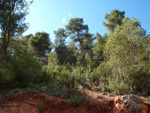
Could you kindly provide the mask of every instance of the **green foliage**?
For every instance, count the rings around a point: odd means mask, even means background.
[[[97,79],[96,81],[97,77],[95,70],[93,72],[90,67],[84,72],[86,73],[84,73],[87,78],[87,80],[90,84],[91,88],[93,85],[97,85],[96,84]]]
[[[28,25],[24,21],[27,11],[29,4],[26,0],[22,1],[21,0],[11,1],[5,0],[7,1],[0,1],[0,29],[1,34],[0,41],[0,80],[1,88],[21,88],[43,86],[38,89],[44,91],[49,91],[53,94],[58,95],[64,98],[70,97],[70,105],[77,106],[81,102],[81,98],[79,94],[71,89],[82,87],[83,88],[90,88],[94,86],[100,86],[102,91],[107,92],[112,92],[116,94],[136,93],[139,92],[145,94],[150,94],[150,69],[149,71],[150,63],[150,37],[146,35],[146,31],[142,28],[140,22],[135,18],[129,19],[128,17],[124,18],[125,11],[112,10],[110,14],[106,14],[105,18],[109,23],[103,22],[104,26],[106,26],[109,31],[109,33],[102,36],[97,32],[96,35],[93,39],[93,35],[88,32],[88,25],[84,24],[83,18],[72,18],[66,26],[66,29],[60,28],[56,31],[54,31],[55,37],[54,50],[51,54],[52,45],[48,33],[44,32],[38,32],[34,35],[30,34],[21,38],[15,38],[25,31]],[[37,106],[40,112],[42,112],[44,108],[44,103]],[[42,63],[38,60],[44,60],[44,58],[46,62],[48,57],[48,63],[40,65]],[[72,39],[68,45],[66,42],[67,37]],[[97,42],[93,45],[93,41],[96,37]],[[14,7],[13,9],[13,5],[18,5]],[[16,4],[11,4],[14,2]],[[77,43],[79,45],[76,47]]]
[[[27,55],[13,57],[12,60],[13,70],[14,76],[13,81],[13,85],[21,87],[25,87],[26,85],[31,83],[35,83],[39,81],[38,79],[41,75],[41,67],[38,63],[36,59],[31,56],[26,54]]]
[[[20,56],[26,54],[26,53],[31,55],[32,57],[34,55],[34,51],[32,45],[31,46],[31,42],[30,38],[29,40],[25,38],[21,38],[14,40],[14,43],[12,44],[13,50],[12,54],[14,54],[16,56]]]
[[[70,41],[70,44],[67,46],[70,51],[74,52],[77,48],[75,45],[75,43],[73,39],[71,43]]]
[[[65,46],[65,42],[66,44],[65,40],[67,36],[65,29],[61,28],[60,28],[56,31],[54,31],[55,37],[55,45],[58,46]]]
[[[110,66],[106,63],[108,62],[102,62],[97,68],[97,74],[98,78],[100,78],[102,83],[103,82],[104,82],[106,78],[108,78],[111,74],[111,67],[108,67]]]
[[[42,113],[44,110],[44,106],[45,108],[43,101],[41,103],[37,105],[37,106],[39,113]]]
[[[34,37],[33,34],[28,34],[30,35],[27,35],[21,38],[23,38],[23,39],[28,41],[29,40],[33,37]]]
[[[66,41],[64,40],[68,37],[67,36],[65,29],[61,28],[60,28],[56,31],[54,31],[55,37],[55,43],[54,47],[55,45],[55,50],[57,53],[57,57],[59,61],[59,62],[62,66],[63,63],[66,63],[75,64],[76,60],[76,56],[75,58],[74,53],[75,48],[74,48],[72,44],[72,47],[70,46],[67,47],[66,45]]]
[[[90,50],[93,46],[93,39],[94,41],[93,35],[88,32],[86,32],[82,43],[80,45],[81,50]]]
[[[5,86],[3,85],[6,85],[11,82],[11,81],[13,78],[14,74],[12,73],[13,67],[12,63],[4,61],[0,63],[0,80],[1,88]]]
[[[83,18],[72,18],[69,22],[69,23],[66,27],[67,31],[68,29],[68,34],[72,35],[72,38],[77,40],[74,41],[80,41],[81,38],[81,41],[83,36],[84,38],[84,34],[88,31],[88,26],[83,24],[84,23]],[[73,36],[74,35],[76,36]]]
[[[80,84],[81,86],[89,88],[90,85],[91,87],[96,84],[99,84],[98,81],[99,78],[96,77],[98,77],[96,71],[96,69],[98,65],[97,63],[99,63],[94,60],[96,59],[91,59],[91,57],[87,54],[84,56],[78,56],[78,59],[76,63],[76,68],[75,66],[72,73],[74,77],[75,76],[79,86]]]
[[[103,22],[103,25],[107,27],[107,29],[111,32],[113,32],[116,26],[117,25],[121,25],[124,18],[125,11],[121,11],[114,9],[116,10],[112,10],[110,14],[105,14],[105,17],[104,17],[108,22],[109,23]]]
[[[62,65],[64,66],[60,66],[58,70],[59,72],[57,76],[59,77],[57,77],[58,81],[67,86],[70,88],[72,84],[72,79],[73,79],[71,75],[71,71],[68,66]]]
[[[37,32],[34,37],[31,38],[31,42],[34,50],[36,54],[36,56],[41,57],[43,57],[47,55],[51,50],[51,45],[52,43],[50,41],[49,34],[45,32]]]
[[[90,66],[92,70],[96,69],[99,65],[100,63],[98,59],[94,57],[91,59]]]
[[[11,37],[15,37],[19,35],[20,36],[26,29],[27,31],[28,25],[26,22],[25,24],[25,17],[28,13],[28,8],[31,3],[32,2],[29,2],[25,0],[0,0],[0,29],[1,39],[0,44],[2,48],[4,53],[7,54],[7,50],[11,41],[10,40]]]
[[[14,54],[16,55],[8,57],[10,62],[6,61],[1,62],[0,67],[0,76],[1,80],[0,81],[1,85],[5,88],[13,88],[17,87],[21,88],[26,87],[30,84],[38,83],[40,81],[39,79],[41,75],[42,77],[41,72],[41,66],[40,66],[35,58],[29,54],[28,55],[27,53],[23,55],[19,54],[20,55]]]
[[[103,37],[97,32],[96,35],[96,37],[95,37],[97,41],[94,45],[94,46],[92,50],[93,50],[94,54],[99,61],[103,61],[104,59],[104,50],[107,38],[108,37],[106,33]]]
[[[67,34],[70,35],[71,39],[72,39],[76,42],[79,42],[79,46],[81,50],[89,48],[88,49],[91,47],[93,39],[92,40],[92,35],[88,33],[88,25],[84,25],[84,23],[83,18],[73,18],[68,22],[70,23],[66,26],[67,32]]]
[[[78,56],[77,59],[76,65],[79,66],[86,66],[87,64],[85,63],[87,63],[84,56]]]
[[[34,59],[32,52],[32,48],[30,48],[30,44],[26,40],[22,39],[13,39],[12,43],[11,41],[11,46],[12,48],[10,50],[12,55],[7,55],[7,61],[2,61],[2,59],[1,58],[0,70],[0,74],[1,79],[0,81],[2,86],[5,86],[5,88],[13,88],[18,87],[20,88],[27,87],[29,84],[38,83],[39,79],[39,78],[41,75],[41,67],[37,61],[35,57]],[[6,56],[6,55],[2,53],[1,56]]]
[[[150,93],[150,89],[149,91],[150,87],[150,83],[149,85],[150,81],[150,74],[148,69],[146,68],[144,69],[134,69],[134,71],[132,71],[132,77],[133,81],[132,82],[134,90],[134,92],[141,92],[141,93],[149,95]]]
[[[130,19],[126,17],[122,23],[122,25],[120,26],[116,26],[116,27],[113,33],[110,34],[107,42],[105,48],[105,54],[107,57],[108,61],[108,65],[112,68],[112,72],[111,74],[113,78],[109,82],[110,89],[114,91],[116,93],[127,93],[126,89],[127,90],[132,91],[129,89],[133,89],[135,86],[133,88],[133,81],[134,83],[133,76],[133,72],[134,74],[135,70],[139,70],[139,72],[141,68],[145,68],[146,64],[143,60],[143,59],[145,55],[146,48],[144,47],[148,47],[143,42],[145,39],[145,30],[141,28],[140,23],[135,18],[131,19]],[[120,84],[119,82],[120,80]]]
[[[66,87],[71,87],[72,82],[72,78],[71,71],[72,71],[71,66],[70,64],[58,65],[57,53],[56,52],[54,53],[49,55],[49,59],[48,64],[49,65],[45,66],[45,70],[51,78],[57,80],[57,82],[61,83],[62,84],[68,86]]]
[[[77,93],[71,94],[70,101],[69,103],[73,106],[78,106],[79,105],[81,101],[81,97],[80,97],[79,93],[75,92]]]
[[[117,76],[113,77],[114,76],[110,77],[109,76],[108,82],[109,86],[108,84],[107,89],[108,90],[116,94],[127,94],[131,93],[132,89],[132,88],[129,83],[121,78],[122,77]]]

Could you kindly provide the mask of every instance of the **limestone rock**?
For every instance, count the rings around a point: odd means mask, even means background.
[[[127,113],[125,112],[130,113],[148,113],[148,110],[142,99],[138,97],[135,95],[129,94],[131,95],[126,95],[118,97],[115,98],[114,103],[117,110],[121,113]]]

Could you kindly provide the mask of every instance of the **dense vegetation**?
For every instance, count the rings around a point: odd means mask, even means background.
[[[103,22],[103,25],[108,29],[109,33],[105,33],[102,37],[97,31],[96,35],[89,33],[88,25],[84,24],[83,18],[72,18],[69,22],[64,28],[60,28],[54,32],[55,36],[55,40],[53,44],[50,39],[49,34],[45,32],[38,32],[34,35],[32,34],[22,37],[22,33],[28,28],[28,24],[24,22],[25,17],[28,13],[28,8],[30,3],[23,0],[0,0],[0,33],[1,31],[0,40],[0,84],[1,90],[7,89],[24,88],[37,88],[37,87],[57,93],[60,91],[67,91],[64,89],[85,88],[91,88],[94,86],[100,87],[101,91],[105,92],[109,92],[119,94],[133,93],[150,94],[150,71],[149,67],[150,63],[150,37],[142,27],[140,21],[134,18],[125,17],[125,11],[113,10],[108,14],[104,15],[107,22]],[[65,44],[67,39],[71,40],[69,44]]]

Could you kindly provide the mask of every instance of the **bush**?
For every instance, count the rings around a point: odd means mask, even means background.
[[[110,77],[108,80],[108,90],[109,90],[116,94],[127,94],[131,92],[132,91],[132,87],[129,85],[127,81],[122,80],[119,76],[114,76],[116,77]]]
[[[80,66],[78,67],[82,66],[86,66],[87,64],[86,59],[85,61],[85,56],[78,56],[77,59],[76,66]]]
[[[81,101],[81,97],[80,97],[79,93],[75,92],[77,93],[72,93],[70,97],[70,102],[69,103],[73,106],[78,106],[79,105]]]
[[[102,92],[109,92],[109,87],[107,85],[103,85],[101,88]]]
[[[98,83],[102,86],[100,87],[105,87],[104,89],[108,89],[106,87],[108,85],[108,77],[111,76],[111,67],[110,69],[106,62],[103,62],[97,67],[96,72],[96,77],[95,81],[98,85]],[[103,91],[104,91],[105,90],[103,90]]]
[[[147,69],[144,69],[140,70],[136,70],[131,77],[133,78],[129,78],[133,81],[132,82],[134,90],[134,92],[140,92],[146,94],[150,95],[148,94],[150,94],[150,89],[149,91],[150,87],[150,74],[148,70]]]
[[[61,84],[67,86],[69,88],[71,87],[72,83],[72,78],[73,78],[71,73],[72,69],[71,65],[69,63],[67,64],[59,65],[57,57],[57,53],[56,52],[52,54],[50,54],[48,60],[49,58],[48,65],[43,67],[44,75],[46,78],[50,80],[51,79],[52,81],[56,81]],[[47,80],[46,80],[47,82],[49,81]]]
[[[42,74],[41,73],[41,67],[37,61],[36,59],[31,56],[27,54],[26,55],[20,56],[14,56],[11,62],[12,62],[13,68],[14,77],[13,80],[13,84],[18,87],[27,87],[28,84],[37,83],[40,81],[39,79]]]
[[[38,105],[37,106],[39,113],[42,113],[44,110],[44,105],[43,101]]]
[[[1,88],[4,88],[4,85],[6,87],[10,87],[11,86],[10,83],[12,80],[14,76],[14,73],[12,71],[13,67],[12,63],[4,61],[2,63],[1,61],[0,68],[0,80]]]
[[[52,74],[49,70],[48,72],[48,66],[46,65],[45,64],[42,68],[41,75],[39,79],[40,83],[45,85],[48,84],[53,81],[52,78]]]
[[[73,76],[71,75],[71,71],[68,66],[65,65],[61,65],[58,71],[59,71],[58,78],[57,76],[58,81],[64,85],[66,85],[69,89],[72,85],[72,82]]]

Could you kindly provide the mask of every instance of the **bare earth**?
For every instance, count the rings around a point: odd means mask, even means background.
[[[87,90],[83,90],[81,91],[80,92],[81,96],[84,98],[80,105],[76,107],[71,106],[69,103],[69,99],[63,99],[46,94],[42,93],[41,94],[35,93],[27,93],[23,92],[15,93],[10,99],[6,99],[0,106],[0,113],[39,113],[37,106],[39,104],[42,102],[44,103],[44,111],[41,113],[150,113],[150,110],[148,104],[145,104],[143,100],[142,104],[144,107],[145,108],[141,111],[129,111],[126,107],[125,109],[121,107],[123,105],[119,105],[119,107],[115,107],[118,106],[118,103],[116,104],[116,100],[117,96],[109,95],[109,96],[104,95],[101,93],[91,91]]]

